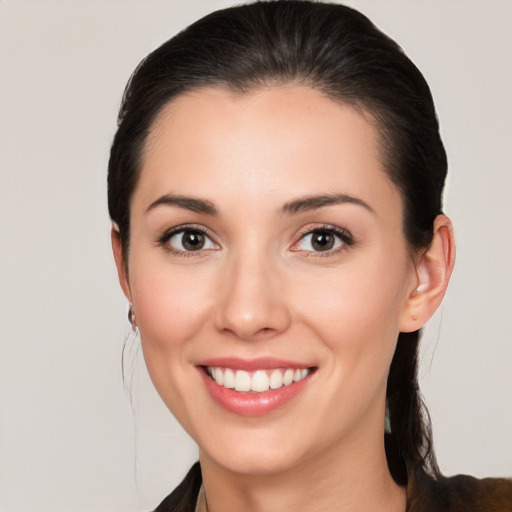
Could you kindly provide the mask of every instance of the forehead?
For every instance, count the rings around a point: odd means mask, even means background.
[[[146,143],[142,164],[142,172],[138,189],[149,200],[164,193],[176,192],[206,196],[228,194],[247,197],[258,196],[259,200],[273,198],[285,201],[285,195],[298,195],[342,192],[364,197],[384,195],[383,199],[397,200],[398,193],[384,171],[379,154],[379,135],[372,118],[364,112],[342,103],[336,102],[310,87],[290,85],[279,87],[257,89],[240,95],[218,87],[203,88],[179,96],[165,107],[156,120]]]

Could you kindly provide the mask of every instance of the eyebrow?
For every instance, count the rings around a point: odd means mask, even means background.
[[[318,209],[327,206],[342,204],[355,204],[363,207],[372,213],[375,213],[372,207],[361,199],[345,194],[338,193],[338,194],[307,196],[290,201],[285,204],[282,209],[283,214],[291,215],[302,212]],[[147,213],[161,205],[181,208],[196,212],[214,216],[218,216],[218,210],[211,201],[204,199],[178,195],[167,194],[161,196],[150,204],[145,213]]]
[[[177,195],[167,194],[157,199],[150,204],[145,213],[149,212],[157,207],[162,205],[181,208],[195,212],[215,216],[219,214],[214,204],[210,201],[203,199]]]
[[[318,209],[327,206],[350,203],[348,204],[355,204],[363,207],[372,213],[375,213],[374,209],[363,200],[346,194],[338,193],[338,194],[307,196],[288,202],[283,206],[282,211],[283,214],[295,214],[301,212]]]

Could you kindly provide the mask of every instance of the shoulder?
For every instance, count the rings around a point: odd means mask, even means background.
[[[502,478],[491,478],[479,479],[466,475],[459,475],[451,477],[445,477],[441,475],[434,477],[421,473],[417,473],[411,478],[407,490],[407,512],[512,512],[512,479]]]
[[[202,482],[201,472],[199,462],[197,462],[192,467],[184,479],[174,490],[170,495],[165,498],[155,510],[154,512],[194,512],[198,495]]]

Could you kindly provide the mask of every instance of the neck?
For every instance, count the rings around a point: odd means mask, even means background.
[[[386,460],[382,435],[374,443],[368,442],[368,438],[349,449],[331,449],[326,453],[318,454],[302,463],[282,471],[266,474],[239,474],[219,465],[202,451],[200,455],[205,494],[209,512],[238,512],[242,510],[249,512],[308,512],[347,511],[403,512],[405,508],[405,490],[394,482],[389,472]]]

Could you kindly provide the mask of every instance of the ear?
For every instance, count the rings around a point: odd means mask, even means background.
[[[434,235],[430,247],[420,254],[415,263],[415,274],[400,321],[400,332],[413,332],[424,326],[433,315],[439,306],[445,294],[455,261],[455,245],[452,225],[450,220],[444,215],[438,215],[434,222]]]
[[[126,262],[125,262],[119,229],[117,224],[113,223],[111,231],[111,242],[118,275],[119,282],[124,294],[130,303],[132,302]]]

